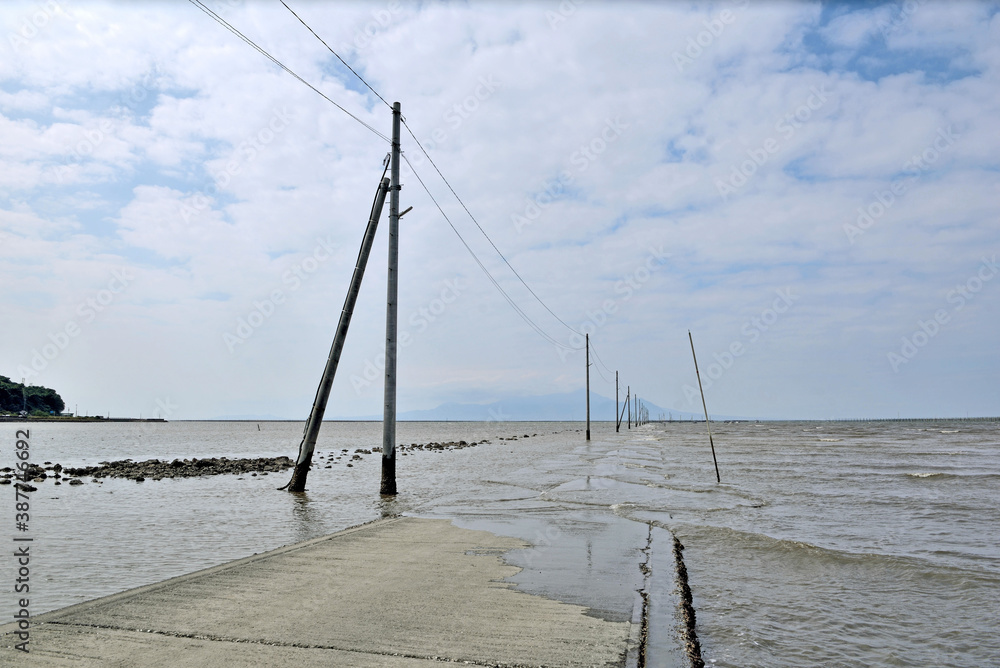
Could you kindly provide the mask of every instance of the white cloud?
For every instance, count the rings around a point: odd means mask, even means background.
[[[816,4],[720,2],[710,6],[588,3],[552,27],[543,4],[407,6],[397,12],[364,5],[303,4],[299,13],[391,102],[400,99],[408,124],[518,272],[572,327],[591,326],[602,358],[657,404],[685,401],[681,388],[689,374],[686,329],[692,329],[708,357],[744,337],[742,327],[787,287],[803,297],[714,387],[713,410],[733,414],[829,416],[832,395],[839,415],[865,414],[882,387],[879,410],[944,414],[979,399],[939,396],[940,405],[912,403],[883,359],[886,351],[1000,240],[997,233],[998,16],[993,5],[924,3],[883,38],[878,21],[899,15],[896,5],[829,11]],[[123,266],[138,277],[38,379],[123,413],[151,412],[157,397],[171,396],[186,418],[238,412],[233,404],[274,403],[276,412],[300,416],[307,410],[342,302],[387,144],[189,5],[65,3],[30,40],[0,45],[0,252],[4,307],[20,324],[0,345],[6,365],[21,365]],[[404,165],[402,240],[400,314],[414,337],[399,361],[403,409],[460,399],[576,389],[581,382],[579,353],[565,357],[526,326],[494,290]],[[226,18],[360,119],[387,134],[390,112],[281,6],[250,3],[225,9]],[[381,379],[358,394],[348,381],[382,350],[386,231],[379,232],[334,394],[339,415],[378,413]],[[933,343],[939,349],[901,371],[926,384],[948,359],[972,389],[997,370],[998,356],[979,332],[995,329],[999,282]],[[539,305],[504,266],[404,130],[403,148],[454,223],[521,307],[563,343],[571,334]],[[947,128],[957,135],[852,242],[844,230]],[[410,320],[458,276],[469,287],[433,321]],[[0,32],[14,35],[36,6],[25,2],[0,9]],[[257,309],[270,312],[233,351],[224,337]],[[653,246],[672,255],[626,294]],[[941,64],[977,75],[953,80],[923,71]],[[889,57],[894,74],[870,81]],[[265,303],[277,290],[284,299],[271,310]],[[969,346],[980,353],[980,364],[968,364]],[[87,386],[99,368],[107,382]]]

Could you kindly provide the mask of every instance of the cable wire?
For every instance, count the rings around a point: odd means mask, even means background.
[[[188,0],[193,4],[268,59],[277,66],[307,86],[330,103],[385,141],[391,143],[389,138],[333,100],[321,91],[285,65],[230,24],[199,0]]]
[[[495,244],[457,193],[417,138],[403,118],[403,124],[424,155],[444,182],[477,227],[493,248],[518,279],[531,294],[555,319],[572,332],[582,336],[582,334],[570,326],[563,320],[540,298],[515,269]]]
[[[292,15],[297,19],[346,67],[374,94],[388,107],[392,110],[392,106],[359,74],[337,53],[293,10],[289,6],[284,0],[279,0]]]
[[[403,158],[424,190],[461,242],[490,281],[519,316],[538,334],[557,347],[566,350],[583,350],[582,346],[575,348],[561,343],[549,335],[526,314],[515,302],[492,275],[469,245],[450,219],[406,156],[402,154]]]

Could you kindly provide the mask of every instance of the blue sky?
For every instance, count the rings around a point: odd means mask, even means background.
[[[384,97],[401,102],[406,121],[494,243],[558,319],[538,303],[507,267],[404,130],[402,149],[456,227],[502,286],[549,338],[532,331],[488,281],[405,164],[403,170],[401,250],[399,410],[572,391],[582,387],[584,362],[577,333],[589,333],[603,363],[592,375],[593,391],[613,397],[613,370],[654,404],[689,412],[699,408],[686,331],[694,332],[710,409],[719,414],[790,418],[997,415],[1000,357],[995,344],[1000,307],[1000,172],[1000,5],[986,2],[829,3],[747,2],[627,4],[565,1],[519,3],[288,3]],[[388,144],[223,29],[190,3],[6,2],[0,9],[0,269],[0,374],[56,388],[80,412],[196,418],[249,413],[301,418],[307,413],[329,347]],[[385,135],[390,131],[389,111],[279,3],[218,0],[207,5],[343,107]],[[386,264],[383,220],[328,410],[333,417],[380,413]]]

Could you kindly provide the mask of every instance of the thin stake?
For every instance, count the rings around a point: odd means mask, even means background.
[[[706,417],[706,421],[715,470],[717,477],[717,482],[721,483],[713,440],[710,426],[710,422],[699,372],[698,369],[695,351],[693,343],[693,338],[689,329],[689,340],[691,345],[692,353],[702,399],[704,412]]]
[[[589,364],[589,332],[586,336],[586,416],[586,439],[587,441],[591,440],[590,417],[590,401]]]

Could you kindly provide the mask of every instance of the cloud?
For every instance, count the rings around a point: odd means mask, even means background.
[[[801,299],[759,337],[713,386],[712,409],[727,414],[817,417],[885,412],[991,411],[982,389],[999,361],[984,332],[995,330],[998,294],[992,284],[901,372],[927,385],[949,364],[970,389],[956,396],[908,395],[883,356],[998,244],[998,7],[989,3],[845,5],[721,2],[706,6],[588,3],[552,22],[546,5],[302,5],[300,13],[389,103],[400,99],[408,125],[477,219],[472,221],[404,128],[403,150],[459,232],[526,315],[564,346],[576,336],[535,300],[480,232],[477,222],[535,292],[574,330],[589,330],[602,359],[659,406],[686,401],[681,388],[690,374],[685,330],[693,330],[707,360],[747,337],[743,328],[788,288]],[[0,9],[0,120],[0,248],[3,309],[20,324],[0,345],[8,376],[125,266],[137,277],[42,375],[43,381],[122,413],[148,413],[167,395],[185,418],[244,412],[237,404],[275,406],[265,412],[304,415],[326,356],[388,144],[189,5],[61,2],[29,39],[20,32],[38,6],[10,3]],[[525,324],[492,286],[405,165],[401,201],[414,209],[401,221],[400,318],[413,338],[400,358],[400,409],[428,408],[444,401],[575,390],[582,384],[582,353],[560,350]],[[227,19],[379,134],[389,133],[389,109],[279,5],[220,3]],[[384,347],[385,229],[373,252],[331,404],[339,415],[378,413],[381,379],[357,392],[351,382]],[[435,301],[455,279],[466,287],[442,311]],[[252,334],[233,347],[226,340],[255,312]],[[643,274],[652,248],[670,258]],[[98,370],[109,378],[87,386]]]

